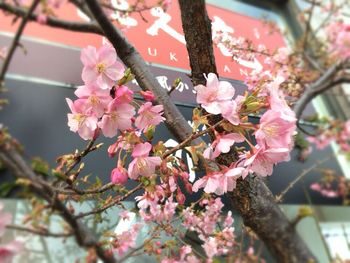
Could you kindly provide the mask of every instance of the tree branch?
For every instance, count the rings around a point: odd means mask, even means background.
[[[308,86],[307,90],[303,94],[299,100],[298,100],[294,106],[294,111],[298,120],[301,116],[304,110],[310,101],[318,95],[335,86],[346,82],[350,82],[350,77],[346,77],[342,76],[334,80],[335,77],[339,70],[343,67],[343,63],[337,63],[330,68],[318,79],[312,84]]]
[[[0,147],[0,160],[6,167],[10,169],[15,177],[27,179],[31,182],[30,188],[36,195],[46,200],[52,207],[54,209],[60,212],[61,217],[69,224],[78,243],[82,247],[89,248],[93,248],[98,256],[103,262],[110,263],[115,263],[116,261],[112,254],[109,253],[104,250],[95,236],[81,221],[76,219],[72,213],[67,208],[57,197],[51,187],[41,184],[37,177],[30,167],[19,153],[13,147],[10,142],[1,142]]]
[[[235,190],[230,195],[233,204],[243,217],[244,224],[250,227],[260,238],[275,257],[278,262],[308,262],[312,260],[316,263],[316,260],[306,246],[290,223],[286,216],[276,204],[274,196],[264,183],[261,178],[254,176],[248,176],[245,180],[239,179]],[[210,72],[216,72],[215,62],[212,49],[211,40],[210,22],[206,13],[204,0],[195,0],[191,1],[183,0],[179,0],[183,27],[192,69],[192,80],[194,84],[205,84],[205,80],[202,74]],[[235,154],[231,153],[217,157],[218,163],[228,166],[235,161]],[[211,58],[204,58],[199,50]],[[211,119],[214,123],[219,120]]]
[[[0,90],[4,85],[4,80],[6,72],[10,64],[11,60],[18,45],[19,41],[19,40],[28,21],[28,20],[34,11],[38,4],[39,4],[40,0],[34,0],[28,11],[24,13],[23,18],[12,42],[11,47],[4,61],[0,74]]]
[[[98,25],[92,22],[91,23],[77,22],[63,20],[59,19],[50,16],[47,18],[47,22],[46,25],[52,27],[64,29],[72,31],[81,32],[91,33],[102,34],[102,32]],[[15,15],[19,17],[23,17],[25,16],[27,12],[25,9],[8,4],[3,1],[1,2],[0,3],[0,9],[9,13]],[[31,21],[37,21],[37,15],[33,14],[32,13],[29,17],[30,22]]]
[[[73,233],[54,233],[47,231],[49,230],[42,229],[38,229],[30,228],[22,226],[10,224],[11,225],[7,225],[6,228],[14,230],[17,230],[26,232],[31,233],[37,235],[48,237],[55,237],[60,238],[69,237],[73,235]]]

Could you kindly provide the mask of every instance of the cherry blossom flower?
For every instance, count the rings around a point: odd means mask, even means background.
[[[222,191],[220,187],[220,180],[223,175],[221,172],[210,172],[212,173],[208,173],[203,177],[198,180],[193,184],[192,189],[195,193],[196,192],[201,188],[204,188],[204,192],[209,193],[221,193]]]
[[[221,114],[221,109],[220,105],[224,102],[230,101],[233,97],[235,93],[235,90],[229,82],[225,81],[219,81],[215,73],[209,73],[207,77],[207,81],[206,86],[202,85],[198,85],[194,88],[197,93],[197,103],[201,104],[201,105],[208,113],[217,114]]]
[[[66,98],[67,103],[72,113],[68,113],[68,125],[73,132],[78,132],[79,136],[84,140],[88,140],[93,138],[97,127],[97,121],[98,121],[97,117],[91,114],[92,113],[91,108],[87,108],[85,100],[79,99],[73,102],[70,99]]]
[[[106,112],[103,116],[101,121],[97,124],[101,129],[104,136],[108,137],[112,137],[117,136],[118,130],[123,131],[132,128],[132,122],[131,120],[135,113],[134,107],[126,103],[118,104],[116,98],[109,103],[108,108]]]
[[[150,101],[150,102],[154,101],[155,97],[156,96],[152,93],[154,92],[148,91],[140,91],[140,93],[142,96],[146,101]]]
[[[237,98],[236,100],[232,100],[223,102],[220,104],[220,108],[221,112],[223,118],[227,120],[234,125],[238,125],[240,122],[240,118],[238,110],[240,108],[237,104]],[[239,98],[241,97],[236,97]]]
[[[139,222],[138,224],[134,224],[131,228],[131,229],[124,231],[120,234],[116,235],[116,237],[113,243],[113,247],[117,252],[119,256],[121,256],[125,254],[130,248],[134,248],[136,244],[136,240],[140,230],[142,226]]]
[[[102,117],[109,103],[112,99],[108,90],[103,90],[99,88],[96,84],[89,84],[91,85],[83,86],[79,86],[75,92],[74,92],[77,97],[81,99],[85,100],[85,107],[90,108],[91,108],[92,113],[98,117]]]
[[[128,174],[125,168],[124,168],[120,165],[119,165],[111,171],[111,182],[114,184],[118,184],[123,185],[127,182],[128,178]]]
[[[109,89],[116,84],[116,81],[122,78],[124,74],[124,67],[121,63],[117,61],[117,55],[115,51],[110,45],[104,45],[96,51],[96,47],[89,46],[83,49],[81,53],[81,60],[84,66],[82,74],[82,78],[86,84],[90,84],[94,82],[102,89]]]
[[[254,154],[248,157],[244,162],[244,166],[248,166],[248,169],[260,176],[267,176],[272,174],[273,170],[273,166],[277,163],[284,161],[290,161],[290,149],[286,148],[266,148],[260,145],[256,145],[254,149]]]
[[[155,168],[161,164],[161,158],[157,156],[151,157],[150,158],[149,154],[152,148],[152,146],[150,143],[146,142],[147,143],[141,143],[136,145],[132,153],[132,156],[134,159],[129,165],[128,169],[129,177],[136,180],[140,175],[145,176],[150,176],[155,173]]]
[[[130,103],[133,99],[133,94],[135,93],[126,86],[122,85],[117,87],[115,93],[115,98],[118,104],[119,103]]]
[[[314,143],[315,144],[317,149],[321,150],[327,147],[331,142],[334,138],[333,136],[328,136],[324,133],[321,134],[317,136],[309,136],[306,138],[310,143]]]
[[[213,237],[209,237],[206,241],[202,246],[205,252],[209,259],[211,259],[216,255],[218,254],[218,247],[216,239]]]
[[[334,22],[329,25],[326,31],[327,31],[329,38],[329,51],[338,57],[343,58],[349,58],[350,56],[350,24],[347,24],[343,22]]]
[[[175,214],[175,210],[177,206],[177,203],[173,201],[173,196],[169,196],[171,197],[167,198],[164,205],[152,203],[153,204],[149,206],[149,211],[148,213],[147,208],[143,209],[140,210],[140,214],[144,221],[147,222],[152,221],[156,222],[161,223],[165,221],[170,222]]]
[[[209,193],[214,193],[218,195],[221,195],[228,192],[233,190],[236,186],[236,180],[242,175],[246,168],[240,167],[234,168],[228,168],[222,171],[216,172],[210,172],[206,175],[198,180],[193,184],[192,189],[196,193],[200,188],[204,188],[204,192]]]
[[[135,126],[141,130],[147,129],[149,126],[153,125],[155,126],[159,124],[165,120],[165,118],[161,116],[163,113],[163,107],[164,106],[160,105],[153,106],[151,102],[147,102],[141,106],[138,111],[138,115],[135,121]]]
[[[223,134],[225,135],[217,134],[216,133],[216,138],[213,142],[211,146],[210,146],[204,151],[203,155],[205,158],[213,160],[217,157],[222,153],[227,153],[229,152],[232,145],[237,142],[242,142],[246,139],[240,134],[234,133],[230,133],[228,134]]]
[[[15,256],[21,252],[24,248],[24,246],[23,242],[18,240],[15,240],[5,245],[0,245],[0,259],[1,263],[11,263],[14,256]]]
[[[259,129],[255,133],[256,140],[261,144],[267,143],[265,144],[269,147],[280,148],[287,148],[291,145],[292,141],[292,137],[295,131],[296,127],[296,120],[294,117],[283,114],[283,112],[275,110],[267,110],[263,115],[260,120]]]

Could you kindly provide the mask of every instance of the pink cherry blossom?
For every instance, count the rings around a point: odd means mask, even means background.
[[[121,165],[117,165],[119,166],[115,168],[111,171],[111,182],[114,184],[118,184],[123,185],[127,182],[128,178],[128,174],[125,168],[124,169]]]
[[[197,192],[200,188],[204,188],[204,192],[209,193],[214,193],[218,195],[223,195],[223,194],[233,190],[236,186],[236,180],[241,177],[246,168],[240,167],[234,168],[227,168],[222,171],[209,172],[209,173],[195,182],[192,187],[192,191]]]
[[[240,122],[240,118],[238,110],[240,108],[237,104],[237,100],[229,100],[231,101],[226,101],[221,103],[220,106],[221,113],[223,118],[227,120],[234,125],[238,125]],[[236,97],[239,98],[241,97]]]
[[[47,19],[48,17],[45,13],[41,12],[37,14],[37,16],[36,20],[39,24],[44,25],[47,23]]]
[[[220,185],[221,181],[220,179],[224,176],[221,172],[210,172],[212,173],[208,173],[203,177],[198,180],[193,184],[192,189],[195,193],[196,192],[201,188],[204,188],[204,192],[209,193],[215,193],[219,194],[223,191],[222,190]]]
[[[245,166],[248,166],[248,169],[260,176],[267,176],[272,174],[273,170],[273,166],[277,163],[290,160],[290,149],[286,148],[265,148],[264,146],[256,145],[254,149],[254,154],[247,158],[244,163]]]
[[[141,143],[136,145],[132,153],[132,156],[134,159],[129,165],[128,169],[129,177],[136,180],[140,175],[143,176],[150,176],[155,173],[155,168],[161,164],[161,158],[157,156],[151,157],[150,158],[149,154],[152,148],[152,146],[150,143],[146,142],[147,143]]]
[[[15,240],[5,245],[0,245],[0,262],[3,263],[11,263],[14,256],[15,256],[21,252],[23,250],[24,246],[23,242],[18,240]]]
[[[160,105],[153,106],[151,102],[146,102],[146,103],[142,105],[139,109],[138,114],[139,114],[136,119],[135,122],[136,127],[141,130],[147,129],[149,126],[153,125],[155,126],[159,124],[165,120],[165,118],[161,116],[163,113],[163,107],[164,106]]]
[[[273,110],[267,110],[263,115],[260,120],[259,129],[256,131],[255,136],[258,142],[263,145],[265,142],[268,147],[281,148],[287,148],[291,145],[292,141],[292,137],[296,129],[296,120],[294,117],[283,114],[281,111]]]
[[[224,102],[230,101],[233,97],[235,93],[235,90],[229,82],[225,81],[219,81],[215,73],[209,73],[207,77],[207,81],[206,86],[202,85],[198,85],[194,88],[197,93],[197,103],[201,104],[201,105],[208,113],[217,114],[221,114],[221,109],[220,105]]]
[[[88,108],[84,99],[79,99],[73,102],[70,99],[66,98],[67,103],[72,113],[68,113],[68,125],[73,132],[78,132],[79,136],[84,140],[88,140],[93,138],[97,127],[97,121],[98,121],[97,117],[91,114],[92,112],[91,108]]]
[[[160,223],[165,222],[163,221],[170,222],[175,214],[175,210],[177,206],[177,203],[173,201],[173,197],[171,196],[167,198],[164,205],[152,203],[150,206],[140,210],[140,214],[143,219],[145,222],[154,221]],[[147,210],[149,207],[149,211]]]
[[[86,84],[90,84],[94,82],[102,89],[109,89],[116,84],[117,80],[121,79],[124,74],[124,67],[121,63],[117,61],[117,55],[115,49],[108,45],[104,45],[96,51],[96,47],[89,46],[83,49],[81,53],[81,60],[84,66],[82,74],[82,78]]]
[[[347,24],[343,22],[334,22],[329,25],[327,29],[327,32],[329,36],[329,51],[338,57],[343,58],[349,58],[350,56],[350,24]]]
[[[133,94],[135,93],[126,86],[122,85],[123,86],[118,86],[115,91],[115,98],[118,104],[119,103],[130,103],[133,99]]]
[[[243,176],[246,172],[246,168],[242,167],[232,167],[234,168],[229,168],[224,170],[224,175],[221,179],[221,184],[222,194],[233,191],[236,187],[236,182],[238,178],[243,177]]]
[[[101,129],[104,136],[108,137],[112,137],[117,136],[118,130],[123,131],[132,128],[132,122],[131,120],[135,113],[134,107],[126,103],[118,104],[116,98],[109,103],[108,108],[106,112],[103,116],[101,121],[97,124]]]
[[[216,239],[213,237],[209,237],[206,241],[202,246],[205,252],[209,259],[211,259],[216,255],[218,254],[218,247]]]
[[[135,247],[137,237],[142,226],[139,222],[138,224],[134,224],[131,228],[131,229],[124,231],[120,234],[117,234],[115,239],[113,243],[112,243],[114,248],[117,252],[119,256],[121,256],[125,254],[129,249]]]
[[[320,184],[318,183],[314,183],[310,185],[310,189],[314,190],[315,191],[321,191],[321,189],[322,189]]]
[[[154,101],[155,97],[156,96],[152,93],[154,92],[148,91],[140,91],[140,93],[142,96],[146,101],[150,101],[150,102]]]
[[[327,136],[327,135],[323,133],[319,135],[314,137],[313,136],[309,136],[306,138],[310,143],[314,143],[315,144],[317,149],[321,150],[327,147],[331,142],[334,138],[333,136]]]
[[[216,138],[213,142],[212,145],[205,150],[203,156],[208,159],[214,159],[220,155],[222,153],[227,153],[229,152],[232,145],[237,142],[242,142],[246,139],[240,134],[235,133],[231,133],[222,135],[218,134],[217,133]]]
[[[79,98],[85,100],[85,107],[90,108],[91,108],[92,113],[98,117],[102,117],[109,103],[112,99],[108,90],[103,90],[99,88],[96,84],[89,84],[91,85],[83,86],[79,86],[75,92],[75,95]]]

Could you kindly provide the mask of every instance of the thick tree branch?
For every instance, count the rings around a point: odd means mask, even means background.
[[[300,119],[303,112],[306,107],[311,100],[317,96],[331,88],[340,84],[350,82],[350,78],[349,74],[343,76],[337,77],[336,76],[339,71],[344,65],[341,63],[337,63],[331,67],[318,79],[313,83],[307,87],[307,89],[296,103],[294,106],[294,110],[297,119]]]
[[[237,187],[230,196],[234,206],[239,211],[243,218],[245,225],[249,226],[256,233],[279,262],[308,262],[311,260],[316,261],[285,215],[277,205],[274,197],[261,178],[254,176],[249,176],[244,180],[240,179],[237,183]],[[205,84],[205,79],[201,73],[216,72],[216,70],[211,42],[210,23],[207,17],[204,0],[195,0],[191,1],[183,0],[179,0],[184,33],[187,43],[187,47],[191,63],[192,71],[192,80],[194,84]],[[230,154],[222,155],[217,159],[219,163],[228,166],[235,161],[234,152]],[[199,50],[211,58],[203,58]],[[219,120],[212,119],[211,121],[214,122]]]
[[[93,23],[76,22],[63,20],[48,16],[46,25],[52,27],[64,29],[72,31],[91,33],[102,34],[101,30],[97,24]],[[27,10],[23,8],[17,7],[6,3],[2,1],[0,3],[0,9],[9,13],[15,15],[19,17],[23,17],[27,14]],[[37,15],[33,14],[32,13],[29,17],[30,22],[31,21],[36,21],[37,19]]]

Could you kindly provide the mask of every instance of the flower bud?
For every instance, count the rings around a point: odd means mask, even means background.
[[[153,93],[154,92],[148,91],[140,91],[140,93],[146,101],[150,101],[150,102],[154,101],[155,97]]]
[[[122,185],[126,183],[128,179],[128,174],[125,168],[118,166],[118,167],[113,169],[111,173],[111,182],[114,184],[120,184]]]
[[[181,192],[182,191],[178,189],[176,196],[176,199],[179,204],[179,205],[183,205],[184,204],[186,199],[185,195]]]
[[[118,149],[118,142],[115,143],[109,146],[107,152],[108,150],[108,154],[110,158],[114,157]]]

